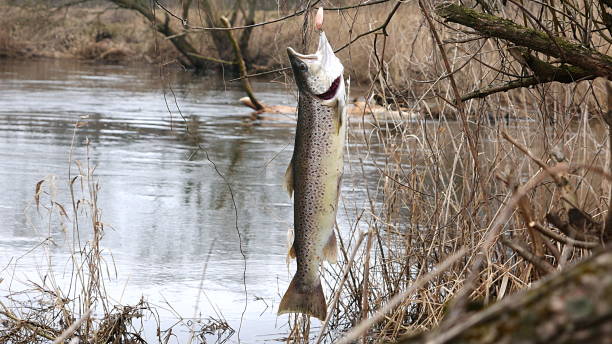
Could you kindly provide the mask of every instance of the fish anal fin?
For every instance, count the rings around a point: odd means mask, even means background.
[[[289,228],[287,234],[287,243],[289,248],[287,253],[286,260],[287,265],[289,265],[291,260],[296,258],[296,252],[293,244],[294,242],[294,232],[293,228]]]
[[[286,263],[288,267],[291,261],[291,259],[295,259],[296,257],[296,253],[295,249],[293,245],[291,245],[287,253],[286,259]]]
[[[337,254],[338,250],[337,245],[336,235],[332,232],[332,233],[323,249],[323,255],[324,259],[333,264],[337,263]]]
[[[286,170],[284,178],[284,187],[287,192],[289,196],[289,198],[292,198],[294,187],[293,188],[294,183],[293,170],[293,158]]]
[[[280,303],[278,314],[279,315],[287,313],[303,313],[317,318],[323,321],[326,319],[327,308],[325,299],[320,281],[315,285],[306,285],[295,275],[292,280]]]

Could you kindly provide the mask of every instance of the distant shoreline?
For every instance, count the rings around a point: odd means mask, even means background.
[[[19,6],[8,4],[7,0],[0,0],[0,12],[6,14],[0,18],[0,58],[57,58],[121,64],[133,61],[167,65],[178,64],[184,58],[167,38],[153,29],[150,22],[135,11],[118,8],[110,3],[106,5],[74,6],[57,9],[43,5],[29,5]],[[285,47],[292,46],[299,50],[315,49],[316,40],[310,38],[309,49],[304,49],[302,42],[303,17],[296,17],[276,24],[257,27],[252,31],[245,56],[249,74],[271,71],[288,66]],[[393,58],[407,55],[412,46],[403,43],[418,31],[407,31],[405,26],[417,15],[409,10],[398,13],[397,32],[388,38],[386,57],[388,77],[394,79],[398,85],[406,79],[404,74],[412,69],[403,58]],[[361,82],[369,84],[377,73],[377,66],[372,60],[373,36],[363,38],[338,54],[344,62],[345,70],[355,85]],[[369,30],[370,26],[384,19],[388,6],[380,5],[369,9],[369,16],[350,25],[338,13],[330,12],[325,28],[331,43],[336,48],[341,47],[358,33]],[[213,40],[208,32],[189,32],[188,41],[205,57],[219,59]],[[275,11],[259,11],[255,20],[262,22],[288,14]],[[232,67],[211,61],[205,69],[217,72]],[[171,18],[170,25],[176,33],[182,30],[178,21]],[[205,26],[195,12],[191,21],[196,26]],[[158,18],[163,18],[161,9]]]

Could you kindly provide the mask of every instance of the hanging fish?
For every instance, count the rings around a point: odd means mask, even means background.
[[[343,172],[343,154],[347,127],[346,111],[348,98],[343,77],[343,66],[334,53],[323,31],[321,31],[317,53],[302,56],[289,46],[288,53],[294,76],[299,92],[297,128],[293,155],[285,176],[285,186],[290,196],[294,195],[294,239],[288,255],[297,259],[297,270],[280,304],[278,314],[289,313],[303,313],[324,320],[326,316],[327,307],[320,279],[320,265],[324,259],[334,264],[337,260],[337,241],[333,230],[336,217],[340,185]],[[322,19],[316,21],[317,29],[321,29]]]

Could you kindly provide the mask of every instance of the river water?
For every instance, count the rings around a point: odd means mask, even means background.
[[[240,339],[249,343],[284,338],[288,330],[287,316],[276,317],[277,304],[291,277],[285,262],[287,229],[292,226],[292,204],[282,187],[282,180],[292,149],[295,123],[290,115],[254,127],[244,120],[250,111],[236,102],[243,95],[237,84],[213,78],[195,77],[188,72],[165,70],[145,65],[125,66],[86,64],[73,61],[1,61],[0,66],[0,257],[0,297],[43,280],[51,267],[58,280],[70,278],[71,221],[52,220],[50,226],[44,206],[52,197],[43,193],[38,211],[34,198],[37,182],[45,179],[42,190],[49,193],[52,180],[57,185],[56,202],[71,208],[67,184],[71,145],[74,141],[72,160],[96,166],[95,175],[99,183],[98,204],[105,227],[102,248],[111,272],[104,285],[114,304],[136,304],[141,297],[158,308],[162,330],[175,323],[178,315],[184,318],[224,318],[236,332],[240,327]],[[261,99],[268,104],[295,104],[295,94],[291,87],[275,82],[255,82],[254,87]],[[355,209],[366,203],[359,190],[345,185],[343,202]],[[190,336],[187,327],[178,327],[171,341],[183,342]],[[197,141],[232,187],[233,196],[202,150],[196,148]],[[155,337],[155,320],[146,317],[147,338]],[[246,286],[248,302],[245,309],[244,259],[241,251],[237,228],[242,236],[242,250],[246,259]],[[339,222],[348,223],[350,216],[340,211]],[[185,118],[195,135],[186,135]],[[229,341],[236,342],[238,335],[234,334]],[[77,120],[84,124],[75,130]],[[73,163],[72,174],[78,169]]]

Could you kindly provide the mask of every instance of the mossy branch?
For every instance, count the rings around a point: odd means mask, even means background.
[[[535,86],[536,85],[551,82],[572,83],[584,80],[589,80],[593,79],[597,76],[579,67],[567,65],[556,66],[541,60],[527,52],[527,49],[521,48],[512,48],[510,51],[514,57],[527,67],[534,73],[532,76],[510,81],[500,85],[483,88],[466,94],[461,97],[462,101],[477,98],[483,98],[494,93],[503,92],[518,88]]]
[[[528,289],[518,293],[492,305],[483,310],[463,317],[453,324],[445,324],[427,333],[402,339],[398,343],[404,344],[421,343],[491,344],[496,343],[522,343],[526,344],[547,343],[607,343],[612,335],[612,327],[609,322],[612,316],[612,247],[609,246],[583,261],[538,282]]]
[[[596,76],[612,78],[612,58],[595,50],[587,48],[579,44],[571,42],[564,38],[553,36],[541,31],[519,25],[510,20],[495,16],[478,12],[460,5],[452,4],[444,4],[436,8],[436,13],[447,21],[463,25],[472,28],[484,36],[499,38],[544,54],[553,57],[559,58],[564,62],[579,67],[588,73]]]

